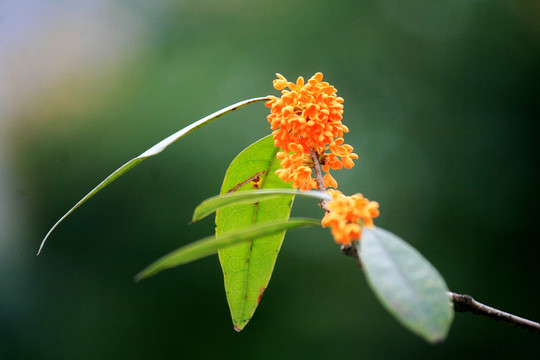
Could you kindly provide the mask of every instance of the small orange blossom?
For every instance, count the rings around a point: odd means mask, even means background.
[[[360,240],[362,228],[364,226],[373,227],[373,218],[379,217],[379,204],[374,201],[370,201],[361,194],[357,194],[352,196],[345,196],[340,191],[334,190],[328,190],[328,193],[332,196],[332,200],[329,201],[326,206],[328,210],[321,223],[323,227],[330,226],[332,234],[336,242],[340,244],[347,245],[351,244],[354,240]]]

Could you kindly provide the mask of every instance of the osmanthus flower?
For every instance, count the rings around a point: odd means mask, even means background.
[[[292,181],[293,187],[302,190],[309,190],[317,187],[317,183],[312,177],[313,162],[310,149],[314,149],[323,170],[327,173],[324,177],[325,186],[337,188],[337,181],[328,173],[330,169],[352,168],[354,164],[353,160],[358,158],[352,146],[344,144],[343,134],[350,130],[342,124],[343,104],[343,98],[336,96],[337,90],[326,82],[322,82],[323,73],[317,73],[305,83],[303,77],[299,77],[296,83],[289,82],[280,74],[276,74],[278,78],[273,83],[274,87],[282,92],[282,97],[269,96],[266,106],[271,108],[270,114],[267,118],[271,125],[275,146],[283,150],[277,154],[283,169],[278,170],[278,175],[286,182]]]
[[[277,157],[281,163],[282,169],[278,169],[276,173],[280,178],[286,182],[292,182],[292,187],[305,191],[318,187],[316,180],[311,176],[314,163],[310,153],[303,152],[301,145],[293,143],[289,145],[290,153],[278,152]],[[337,188],[337,183],[333,177],[328,173],[323,176],[323,180],[325,187],[332,187]]]
[[[337,190],[327,190],[332,198],[326,205],[327,212],[321,223],[323,227],[329,226],[332,234],[336,242],[340,244],[347,245],[351,244],[354,240],[360,240],[362,229],[363,226],[373,227],[373,218],[379,217],[379,204],[374,201],[370,201],[361,194],[357,194],[352,196],[346,196]]]

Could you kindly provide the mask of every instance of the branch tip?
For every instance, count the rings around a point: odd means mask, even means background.
[[[473,314],[490,318],[496,321],[504,322],[519,328],[525,329],[532,332],[540,333],[540,323],[511,314],[484,304],[477,301],[469,295],[463,294],[459,294],[452,292],[448,292],[447,294],[451,301],[455,312],[469,312]],[[358,254],[355,241],[351,246],[342,246],[342,253],[347,256],[355,258],[360,267],[362,267],[361,261]]]

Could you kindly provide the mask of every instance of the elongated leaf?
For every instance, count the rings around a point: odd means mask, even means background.
[[[432,343],[439,342],[445,339],[453,319],[453,312],[450,300],[447,295],[448,289],[444,280],[435,268],[416,250],[397,236],[380,228],[366,228],[362,229],[362,237],[359,253],[370,285],[381,302],[405,327]]]
[[[279,233],[219,251],[219,257],[223,273],[227,298],[234,326],[237,331],[242,330],[253,315],[264,291],[267,287],[286,231]],[[222,187],[220,194],[249,191],[256,188],[265,189],[290,188],[290,185],[282,181],[274,172],[281,166],[276,158],[277,148],[274,147],[272,136],[268,136],[253,144],[238,155],[229,166]],[[219,236],[244,227],[273,220],[284,220],[288,219],[294,195],[282,196],[259,203],[255,203],[240,205],[234,205],[219,209],[216,214],[216,232]]]
[[[43,239],[37,254],[38,256],[42,250],[45,243],[51,234],[62,221],[85,202],[112,182],[147,158],[156,155],[161,152],[171,144],[185,135],[201,127],[225,114],[244,106],[255,102],[268,100],[264,97],[245,100],[229,106],[211,114],[193,123],[171,135],[158,143],[138,156],[129,161],[116,170],[94,188],[78,202],[54,224]]]
[[[163,270],[188,263],[216,253],[221,249],[236,245],[247,241],[251,242],[255,238],[260,238],[269,235],[292,229],[309,226],[320,226],[320,220],[301,218],[268,222],[255,225],[219,236],[212,236],[202,239],[180,248],[164,256],[153,263],[136,275],[136,281],[152,276]]]
[[[258,203],[262,201],[285,195],[290,195],[311,197],[323,200],[331,200],[331,196],[325,192],[317,191],[304,191],[304,192],[291,189],[259,189],[261,190],[234,192],[220,195],[207,199],[197,206],[194,212],[192,220],[194,222],[198,221],[221,208],[234,205],[240,205]]]

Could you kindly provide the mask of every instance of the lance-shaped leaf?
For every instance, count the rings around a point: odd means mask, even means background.
[[[285,195],[290,195],[310,197],[322,200],[331,200],[331,197],[328,193],[319,191],[299,191],[291,189],[259,189],[261,190],[233,192],[212,197],[199,204],[194,211],[192,222],[198,221],[219,209],[229,206],[259,203],[263,201]]]
[[[255,237],[255,239],[293,229],[310,226],[320,226],[320,220],[301,218],[295,218],[293,219],[274,221],[255,225],[219,236],[211,236],[197,241],[182,247],[162,257],[151,264],[134,277],[136,281],[152,276],[163,270],[188,263],[216,253],[221,249],[227,248],[247,241],[251,242]]]
[[[285,231],[276,234],[252,240],[257,240],[219,251],[219,257],[223,273],[227,298],[234,326],[237,331],[242,330],[252,316],[270,279],[284,237]],[[265,189],[290,188],[290,185],[282,181],[274,172],[281,167],[276,155],[278,150],[274,145],[272,136],[267,136],[248,147],[235,158],[228,169],[221,190],[221,194],[247,191],[257,189]],[[289,195],[267,200],[263,202],[240,205],[234,205],[219,209],[216,214],[216,232],[218,236],[247,226],[274,220],[285,220],[289,217],[294,195]]]
[[[380,228],[370,228],[364,227],[362,231],[362,238],[360,243],[359,254],[367,276],[368,282],[383,305],[406,327],[428,341],[434,343],[439,342],[445,339],[453,319],[453,313],[452,306],[447,294],[448,288],[443,278],[433,266],[416,250],[397,236]]]
[[[138,156],[132,159],[113,172],[86,195],[56,222],[43,239],[37,254],[38,256],[42,250],[45,243],[51,234],[60,223],[80,206],[108,185],[147,158],[158,154],[174,142],[187,134],[228,113],[246,105],[256,102],[267,100],[266,96],[242,101],[229,106],[211,114],[193,123],[171,135],[150,148]]]

